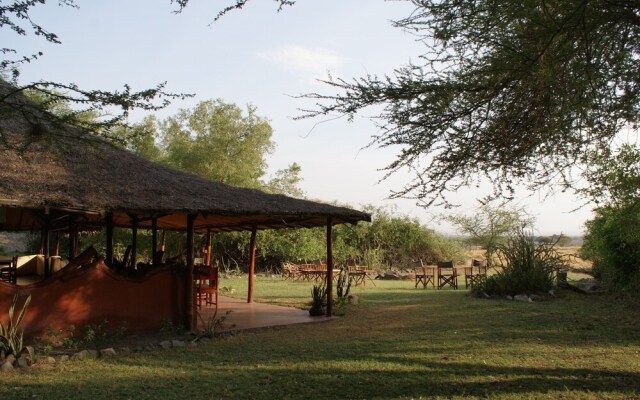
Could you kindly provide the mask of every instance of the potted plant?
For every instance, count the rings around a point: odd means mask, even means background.
[[[321,316],[325,314],[326,296],[326,287],[323,285],[314,285],[311,292],[312,296],[312,303],[309,312],[311,316]]]

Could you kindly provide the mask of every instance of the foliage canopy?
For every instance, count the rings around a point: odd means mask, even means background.
[[[640,268],[637,261],[640,257],[640,198],[639,194],[640,170],[640,150],[630,146],[623,146],[609,158],[598,159],[593,172],[590,176],[592,190],[603,192],[604,202],[594,210],[595,217],[586,223],[586,232],[582,249],[582,258],[593,260],[593,270],[596,277],[601,279],[608,288],[614,290],[629,290],[636,291],[640,286]]]
[[[42,109],[37,118],[33,118],[33,123],[38,123],[43,118],[53,123],[77,126],[113,140],[112,129],[118,126],[126,125],[126,120],[131,110],[138,109],[153,111],[165,108],[173,99],[184,99],[193,95],[172,93],[165,90],[166,82],[159,83],[153,87],[135,91],[129,84],[124,84],[122,89],[113,91],[83,88],[73,83],[63,83],[43,79],[25,84],[17,84],[21,65],[37,61],[44,54],[40,51],[30,54],[22,54],[18,48],[1,47],[2,58],[0,62],[0,79],[10,79],[16,88],[0,96],[0,110],[3,114],[10,111],[19,111],[27,118],[32,117],[30,109],[10,100],[16,93],[27,92],[39,98]],[[8,30],[19,36],[35,35],[52,44],[61,44],[59,37],[41,25],[30,15],[34,7],[45,4],[48,0],[14,0],[0,4],[0,29]],[[75,0],[56,0],[59,6],[78,8]],[[81,118],[87,114],[92,114],[95,118]],[[62,108],[58,107],[59,102],[67,106]]]
[[[591,156],[605,152],[622,126],[637,126],[640,112],[640,3],[633,1],[584,0],[535,0],[497,2],[490,0],[411,0],[416,9],[409,17],[395,22],[395,26],[414,33],[427,49],[418,62],[403,66],[386,76],[369,75],[351,80],[329,78],[326,82],[337,94],[312,93],[305,96],[318,100],[316,109],[307,110],[303,117],[324,116],[337,113],[351,117],[369,106],[382,106],[383,110],[377,119],[382,132],[371,143],[382,147],[397,146],[401,149],[395,161],[386,167],[389,173],[406,168],[416,171],[416,177],[393,196],[415,197],[429,204],[445,200],[445,194],[487,179],[493,183],[495,195],[510,197],[516,185],[525,183],[530,189],[555,186],[576,187],[575,167],[588,168]]]

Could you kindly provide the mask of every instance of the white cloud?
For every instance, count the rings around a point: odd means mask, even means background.
[[[320,48],[309,48],[301,46],[289,45],[277,48],[273,50],[259,53],[256,55],[261,59],[266,60],[284,71],[295,74],[303,80],[308,81],[327,77],[327,71],[334,73],[343,65],[351,61],[347,58],[339,55],[331,50]]]

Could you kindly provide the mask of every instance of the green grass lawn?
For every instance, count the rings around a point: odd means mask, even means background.
[[[353,292],[361,297],[361,304],[346,308],[343,316],[325,323],[270,329],[219,340],[191,349],[176,349],[120,356],[114,359],[63,363],[0,376],[0,398],[39,398],[178,399],[416,399],[423,398],[570,399],[640,398],[640,312],[636,301],[605,296],[589,297],[560,290],[555,300],[537,303],[474,299],[466,296],[466,291],[439,291],[414,289],[411,281],[397,282],[376,282],[377,286],[359,287]],[[260,278],[256,280],[255,300],[300,307],[309,300],[311,284]],[[227,279],[221,285],[235,288],[234,296],[245,297],[247,279]]]

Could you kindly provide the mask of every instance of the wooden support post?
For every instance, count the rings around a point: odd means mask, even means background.
[[[211,257],[212,239],[211,234],[212,236],[211,229],[209,228],[207,229],[206,246],[206,254],[205,265],[210,266],[211,266]]]
[[[136,215],[135,214],[132,218],[132,237],[131,260],[131,268],[135,269],[136,268],[137,260],[137,232],[138,228],[137,226],[138,220]]]
[[[187,265],[185,291],[186,298],[185,299],[185,307],[186,311],[184,324],[186,329],[197,329],[197,321],[195,317],[196,313],[196,307],[194,281],[193,277],[194,267],[194,259],[195,255],[194,250],[194,224],[197,214],[187,214],[187,237],[186,241],[187,257]]]
[[[327,221],[326,235],[327,251],[327,264],[326,287],[327,299],[326,316],[332,316],[333,300],[333,270],[334,266],[333,253],[332,222],[332,218],[328,218]]]
[[[45,219],[44,228],[42,232],[43,253],[45,258],[44,261],[44,270],[45,278],[48,278],[50,275],[50,255],[49,224],[48,215],[45,215]]]
[[[106,264],[110,267],[114,267],[113,258],[114,253],[113,252],[113,228],[114,230],[113,221],[113,212],[107,212],[105,217],[106,229],[106,251],[105,260]]]
[[[75,217],[71,214],[69,222],[69,229],[68,252],[68,258],[70,262],[72,260],[77,256],[76,239],[77,234]]]
[[[253,300],[254,285],[255,265],[256,239],[257,230],[255,226],[254,226],[251,233],[250,246],[250,253],[249,272],[248,293],[248,297],[247,302],[252,304]]]
[[[56,231],[55,239],[54,256],[58,257],[59,256],[60,244],[60,235],[59,231]]]
[[[154,215],[152,215],[152,246],[151,244],[152,250],[152,256],[151,260],[153,266],[154,265],[155,267],[157,260],[157,217],[154,213]]]

